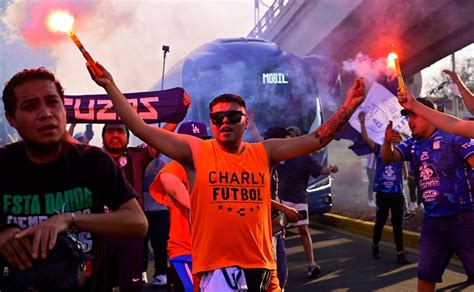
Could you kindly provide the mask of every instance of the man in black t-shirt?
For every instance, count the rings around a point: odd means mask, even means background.
[[[308,228],[309,221],[308,216],[308,205],[306,189],[310,176],[316,177],[320,175],[328,175],[338,171],[337,166],[323,167],[308,154],[303,156],[281,162],[276,167],[279,177],[279,184],[278,193],[281,200],[284,205],[294,208],[305,218],[291,225],[297,227],[303,242],[303,245],[308,262],[308,276],[314,277],[321,273],[320,266],[316,263],[313,250],[311,237]],[[287,127],[287,138],[294,138],[300,136],[301,132],[299,128],[295,126]]]
[[[36,260],[48,258],[48,252],[55,246],[58,233],[69,231],[90,250],[94,247],[93,242],[98,238],[92,235],[124,237],[143,237],[147,230],[147,221],[137,201],[133,190],[123,177],[119,169],[108,155],[97,147],[69,143],[66,132],[66,117],[63,88],[51,72],[43,68],[25,70],[16,74],[7,82],[3,91],[3,100],[6,118],[11,126],[15,128],[23,140],[0,148],[0,201],[2,205],[0,212],[0,254],[13,266],[22,270],[29,269]],[[103,205],[109,206],[114,212],[103,214]]]

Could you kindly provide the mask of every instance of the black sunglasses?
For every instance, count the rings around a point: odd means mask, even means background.
[[[223,124],[223,121],[226,116],[230,124],[235,124],[240,122],[242,117],[243,116],[247,116],[241,111],[225,111],[223,112],[215,112],[210,114],[210,118],[213,124],[215,125],[219,125]]]

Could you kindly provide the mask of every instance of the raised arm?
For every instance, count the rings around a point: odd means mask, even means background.
[[[175,201],[185,208],[190,209],[190,198],[189,193],[186,187],[180,179],[174,175],[170,173],[163,172],[159,174],[159,178],[164,191],[169,196]]]
[[[67,132],[70,136],[73,136],[74,135],[74,131],[77,124],[75,123],[71,123]]]
[[[174,132],[176,129],[178,125],[177,123],[166,123],[163,127],[163,129],[168,131],[170,132]],[[188,109],[191,104],[191,100],[189,95],[185,90],[183,97],[183,102],[184,104]],[[156,156],[160,153],[156,149],[150,146],[148,147],[151,158],[152,157],[158,157]]]
[[[187,91],[185,91],[183,97],[183,104],[185,105],[188,110],[192,103],[192,102],[190,97]],[[166,131],[174,132],[176,129],[178,125],[177,123],[166,123],[163,127],[163,129],[168,130]]]
[[[188,135],[179,135],[163,129],[145,123],[138,114],[132,107],[116,85],[111,75],[102,65],[98,64],[104,74],[100,77],[96,76],[92,69],[88,65],[87,68],[92,78],[99,86],[103,87],[110,97],[114,105],[115,110],[122,120],[133,133],[143,141],[158,151],[175,160],[187,167],[192,165],[192,152],[197,153],[202,141],[195,137]]]
[[[333,140],[337,133],[348,121],[350,117],[358,106],[362,103],[365,97],[365,88],[363,80],[360,78],[355,81],[348,93],[345,101],[341,108],[325,123],[318,128],[315,132],[289,139],[271,139],[263,141],[263,142],[272,165],[280,161],[295,158],[318,150],[326,146],[329,142]]]
[[[467,87],[462,81],[457,74],[453,71],[447,70],[443,70],[444,73],[447,74],[456,85],[460,93],[466,107],[471,114],[474,114],[474,96]]]
[[[401,137],[399,133],[396,131],[392,129],[392,121],[389,121],[389,122],[385,131],[385,137],[384,142],[381,147],[381,157],[383,162],[385,163],[389,163],[400,162],[403,160],[401,154],[396,150],[394,148],[393,144],[397,144],[401,141]]]
[[[362,139],[365,141],[372,150],[375,149],[376,144],[368,135],[365,123],[366,116],[365,112],[361,111],[358,116],[359,122],[360,122],[361,132]]]
[[[417,101],[416,100],[409,91],[399,91],[397,95],[398,102],[407,110],[421,116],[436,127],[442,130],[456,135],[463,136],[469,138],[474,138],[474,121],[466,121],[462,120],[450,115],[432,109]]]

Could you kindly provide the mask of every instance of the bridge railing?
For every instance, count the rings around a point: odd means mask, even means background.
[[[273,23],[280,17],[285,13],[282,13],[297,2],[293,0],[277,0],[269,7],[267,11],[248,35],[248,37],[253,38],[261,38],[262,36]]]

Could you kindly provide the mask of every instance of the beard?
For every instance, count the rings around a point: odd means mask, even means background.
[[[27,148],[30,153],[37,157],[47,157],[54,154],[58,154],[61,151],[62,145],[66,140],[65,136],[63,136],[63,137],[57,140],[48,141],[47,143],[38,143],[34,141],[28,140],[23,140],[26,148]]]
[[[108,147],[108,146],[104,144],[103,147],[108,153],[118,155],[118,154],[122,154],[125,151],[126,147],[127,146],[119,147]]]

